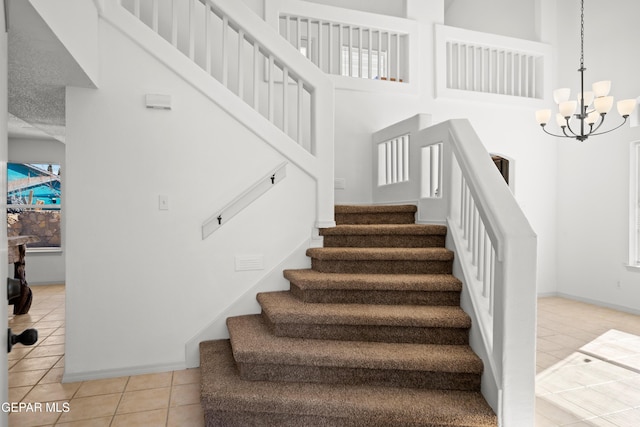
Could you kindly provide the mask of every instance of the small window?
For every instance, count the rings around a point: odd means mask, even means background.
[[[60,164],[13,163],[7,163],[7,211],[8,237],[30,235],[35,236],[40,240],[28,244],[28,250],[35,249],[56,249],[61,247],[61,191]]]

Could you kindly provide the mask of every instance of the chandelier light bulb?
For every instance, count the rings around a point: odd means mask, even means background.
[[[607,113],[612,109],[614,100],[612,96],[602,96],[604,97],[599,97],[594,100],[594,106],[597,112],[601,114],[605,114]]]
[[[572,100],[570,101],[565,101],[559,104],[559,111],[561,115],[565,118],[572,116],[575,112],[577,107],[577,101]]]
[[[559,105],[561,103],[569,100],[570,94],[570,89],[568,88],[561,88],[553,91],[553,96],[555,103]]]
[[[584,106],[586,107],[590,105],[594,100],[594,92],[590,91],[585,91],[584,94]],[[582,93],[578,93],[577,97],[578,103],[579,105],[583,96],[583,94]]]
[[[617,110],[620,115],[626,118],[627,117],[634,111],[636,104],[637,103],[635,99],[625,99],[627,100],[622,100],[617,102]]]
[[[536,111],[536,119],[539,125],[543,125],[547,124],[550,118],[552,113],[550,109],[545,109],[547,110],[540,110]]]
[[[592,111],[587,115],[586,122],[587,124],[592,125],[597,121],[600,116],[598,112],[596,111]]]
[[[611,87],[611,81],[598,81],[600,82],[593,83],[592,87],[594,94],[596,98],[609,96],[607,95],[609,94]]]

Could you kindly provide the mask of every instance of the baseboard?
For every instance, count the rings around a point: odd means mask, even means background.
[[[187,369],[185,361],[181,361],[167,364],[147,365],[128,367],[120,369],[110,369],[95,371],[91,371],[75,373],[63,373],[62,383],[68,383],[82,381],[94,380],[146,374],[167,372]]]
[[[594,305],[601,307],[607,308],[618,311],[636,315],[640,315],[640,310],[614,304],[607,303],[600,301],[582,297],[570,294],[566,294],[561,292],[557,292],[554,296],[555,296]]]

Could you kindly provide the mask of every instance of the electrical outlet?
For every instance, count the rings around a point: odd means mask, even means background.
[[[346,189],[346,179],[344,178],[335,178],[334,181],[334,189]]]

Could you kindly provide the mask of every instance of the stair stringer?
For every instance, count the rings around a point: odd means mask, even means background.
[[[252,286],[230,304],[223,310],[217,313],[216,317],[185,343],[185,359],[187,368],[200,367],[200,359],[199,346],[201,342],[209,340],[225,339],[229,338],[226,321],[228,317],[250,314],[259,314],[262,310],[255,296],[261,292],[289,290],[289,281],[285,279],[282,272],[287,269],[296,269],[309,268],[311,264],[310,260],[305,253],[307,248],[312,247],[314,238],[305,240],[289,254],[283,258],[282,262],[274,267]]]
[[[490,356],[491,348],[488,337],[481,329],[478,317],[480,308],[475,304],[471,295],[468,289],[468,285],[470,280],[470,273],[465,270],[464,265],[461,261],[462,254],[465,249],[461,242],[457,241],[455,226],[451,221],[447,221],[448,232],[446,238],[445,247],[455,253],[453,264],[453,275],[463,283],[460,303],[462,308],[471,318],[471,327],[469,331],[469,344],[473,350],[482,360],[484,364],[484,369],[481,379],[481,391],[483,396],[500,419],[500,411],[501,391],[493,360]]]
[[[299,145],[290,137],[186,56],[113,1],[107,1],[102,9],[101,16],[106,22],[137,44],[218,106],[254,134],[315,180],[317,196],[316,213],[316,227],[323,228],[336,226],[333,219],[334,193],[333,189],[334,161],[334,123],[333,119],[334,101],[334,88],[330,80],[310,64],[305,65],[318,76],[313,81],[318,81],[315,89],[318,99],[316,109],[332,119],[315,125],[320,131],[320,142],[316,144],[314,155]],[[293,48],[282,39],[281,44],[287,49]],[[260,21],[271,31],[267,24]],[[275,34],[279,41],[280,36]]]

